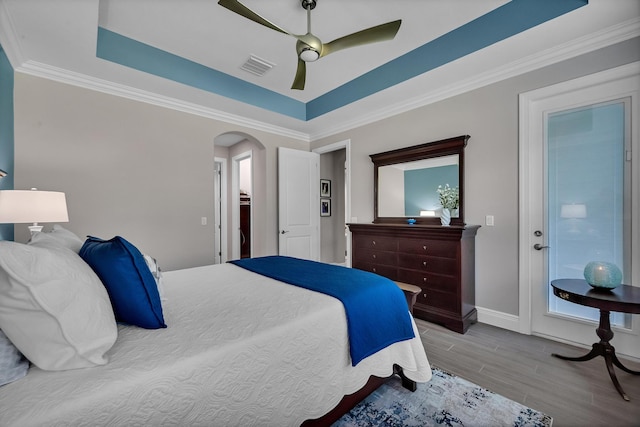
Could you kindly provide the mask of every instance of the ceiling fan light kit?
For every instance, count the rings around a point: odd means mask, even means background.
[[[313,62],[317,60],[320,56],[318,52],[317,51],[310,48],[304,48],[300,53],[299,55],[300,59],[301,59],[306,62]]]
[[[291,89],[304,90],[306,75],[306,62],[313,62],[331,53],[348,48],[393,39],[400,28],[401,20],[397,20],[369,28],[334,40],[328,43],[324,43],[317,37],[311,33],[311,10],[315,9],[317,0],[301,0],[301,5],[307,12],[307,33],[303,35],[296,35],[285,30],[269,21],[252,11],[236,0],[219,0],[218,4],[235,13],[273,30],[289,35],[297,39],[296,48],[298,63],[296,74]]]

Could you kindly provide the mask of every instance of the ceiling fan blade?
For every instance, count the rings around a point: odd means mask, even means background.
[[[398,31],[402,21],[400,20],[390,22],[372,27],[334,40],[328,43],[323,44],[321,56],[325,56],[336,51],[361,45],[393,39]]]
[[[295,77],[291,89],[303,90],[305,86],[306,76],[306,62],[298,58],[298,65]]]
[[[257,23],[279,32],[289,35],[296,36],[274,24],[252,11],[242,4],[236,0],[219,0],[218,4],[236,13]]]

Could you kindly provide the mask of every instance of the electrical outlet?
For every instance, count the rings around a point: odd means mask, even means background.
[[[485,222],[486,226],[494,226],[494,216],[492,215],[486,215]]]
[[[202,226],[206,226],[207,224],[207,217],[201,217],[201,224]]]

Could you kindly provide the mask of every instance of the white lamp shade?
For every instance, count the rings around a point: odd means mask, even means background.
[[[27,223],[50,222],[68,222],[68,216],[65,193],[61,192],[30,190],[2,190],[0,193],[0,223]]]
[[[586,206],[585,204],[565,204],[561,206],[560,218],[587,218]]]

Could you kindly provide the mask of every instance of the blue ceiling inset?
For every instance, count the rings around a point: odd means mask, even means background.
[[[186,59],[121,35],[101,27],[98,28],[97,57],[252,105],[294,118],[305,121],[315,118],[460,58],[588,4],[588,0],[512,0],[502,6],[452,31],[358,77],[308,102],[304,103]]]

